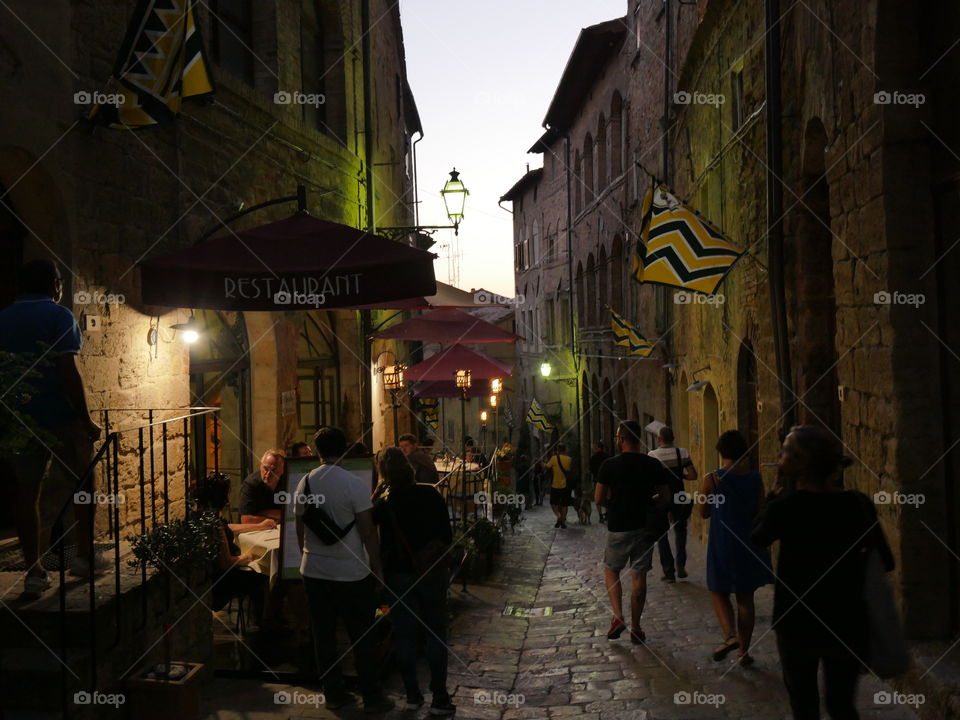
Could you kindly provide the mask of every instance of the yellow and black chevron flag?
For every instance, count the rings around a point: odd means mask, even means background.
[[[707,221],[682,203],[654,178],[650,176],[650,185],[644,198],[641,236],[634,259],[632,273],[637,282],[667,285],[705,294],[714,294],[717,288],[743,251],[727,239]]]
[[[109,97],[114,101],[108,104],[95,104],[87,117],[114,129],[141,129],[174,120],[180,113],[183,100],[212,94],[213,89],[203,51],[202,36],[196,22],[193,0],[139,0],[116,61],[112,77],[108,86],[113,92]]]
[[[536,399],[533,399],[526,417],[526,421],[542,431],[549,434],[553,432],[554,428],[545,415],[540,405]]]
[[[654,349],[654,344],[650,342],[632,325],[612,309],[608,307],[611,317],[611,328],[615,337],[615,344],[628,348],[630,354],[642,357],[649,357]]]

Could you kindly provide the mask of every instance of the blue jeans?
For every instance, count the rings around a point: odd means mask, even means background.
[[[686,548],[688,516],[677,518],[671,513],[671,525],[674,531],[676,550],[676,562],[670,546],[669,537],[669,529],[658,541],[658,547],[661,565],[665,575],[670,576],[675,575],[676,567],[685,567],[687,558]]]
[[[416,661],[418,635],[421,628],[426,634],[426,657],[430,673],[430,689],[434,699],[448,699],[447,684],[448,653],[447,640],[447,614],[446,609],[447,579],[444,572],[435,572],[422,578],[411,572],[387,573],[385,579],[386,585],[395,596],[388,597],[391,607],[389,615],[393,624],[396,655],[407,695],[415,696],[420,692],[417,678]]]

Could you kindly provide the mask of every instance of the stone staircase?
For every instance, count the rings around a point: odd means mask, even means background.
[[[125,542],[120,547],[121,560],[119,594],[113,565],[114,551],[105,554],[111,565],[94,583],[95,612],[91,613],[89,581],[65,575],[65,611],[60,613],[59,573],[52,573],[53,586],[37,600],[25,601],[18,597],[22,589],[22,573],[0,571],[0,720],[43,720],[67,716],[72,720],[127,717],[123,704],[104,704],[124,692],[123,679],[149,662],[158,662],[163,619],[178,622],[172,643],[176,658],[204,661],[204,639],[208,648],[210,643],[210,613],[193,593],[203,593],[203,582],[189,589],[174,580],[168,608],[166,582],[151,574],[144,585],[140,571],[128,567],[129,548]],[[65,650],[65,663],[60,657]]]

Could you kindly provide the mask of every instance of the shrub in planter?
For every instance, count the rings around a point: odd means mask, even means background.
[[[189,518],[157,525],[145,534],[127,538],[131,542],[133,558],[129,563],[134,568],[150,567],[154,569],[163,584],[166,600],[163,620],[161,624],[163,662],[139,671],[128,680],[128,692],[131,697],[131,705],[140,709],[138,717],[189,718],[196,717],[199,710],[199,679],[203,664],[171,662],[171,597],[173,576],[184,577],[188,586],[198,573],[208,577],[219,556],[222,529],[219,518],[210,512]]]

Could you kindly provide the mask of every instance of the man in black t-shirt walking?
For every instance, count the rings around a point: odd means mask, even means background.
[[[643,453],[640,448],[641,426],[635,421],[627,421],[620,424],[616,433],[616,442],[621,454],[604,462],[600,469],[595,494],[595,503],[607,505],[608,538],[604,560],[605,564],[604,579],[614,616],[607,634],[608,639],[617,639],[626,627],[623,615],[620,573],[628,564],[632,575],[630,638],[635,645],[646,639],[640,625],[646,594],[646,575],[651,570],[653,548],[657,541],[648,527],[648,517],[656,514],[658,508],[665,508],[670,500],[670,473],[659,461]]]

